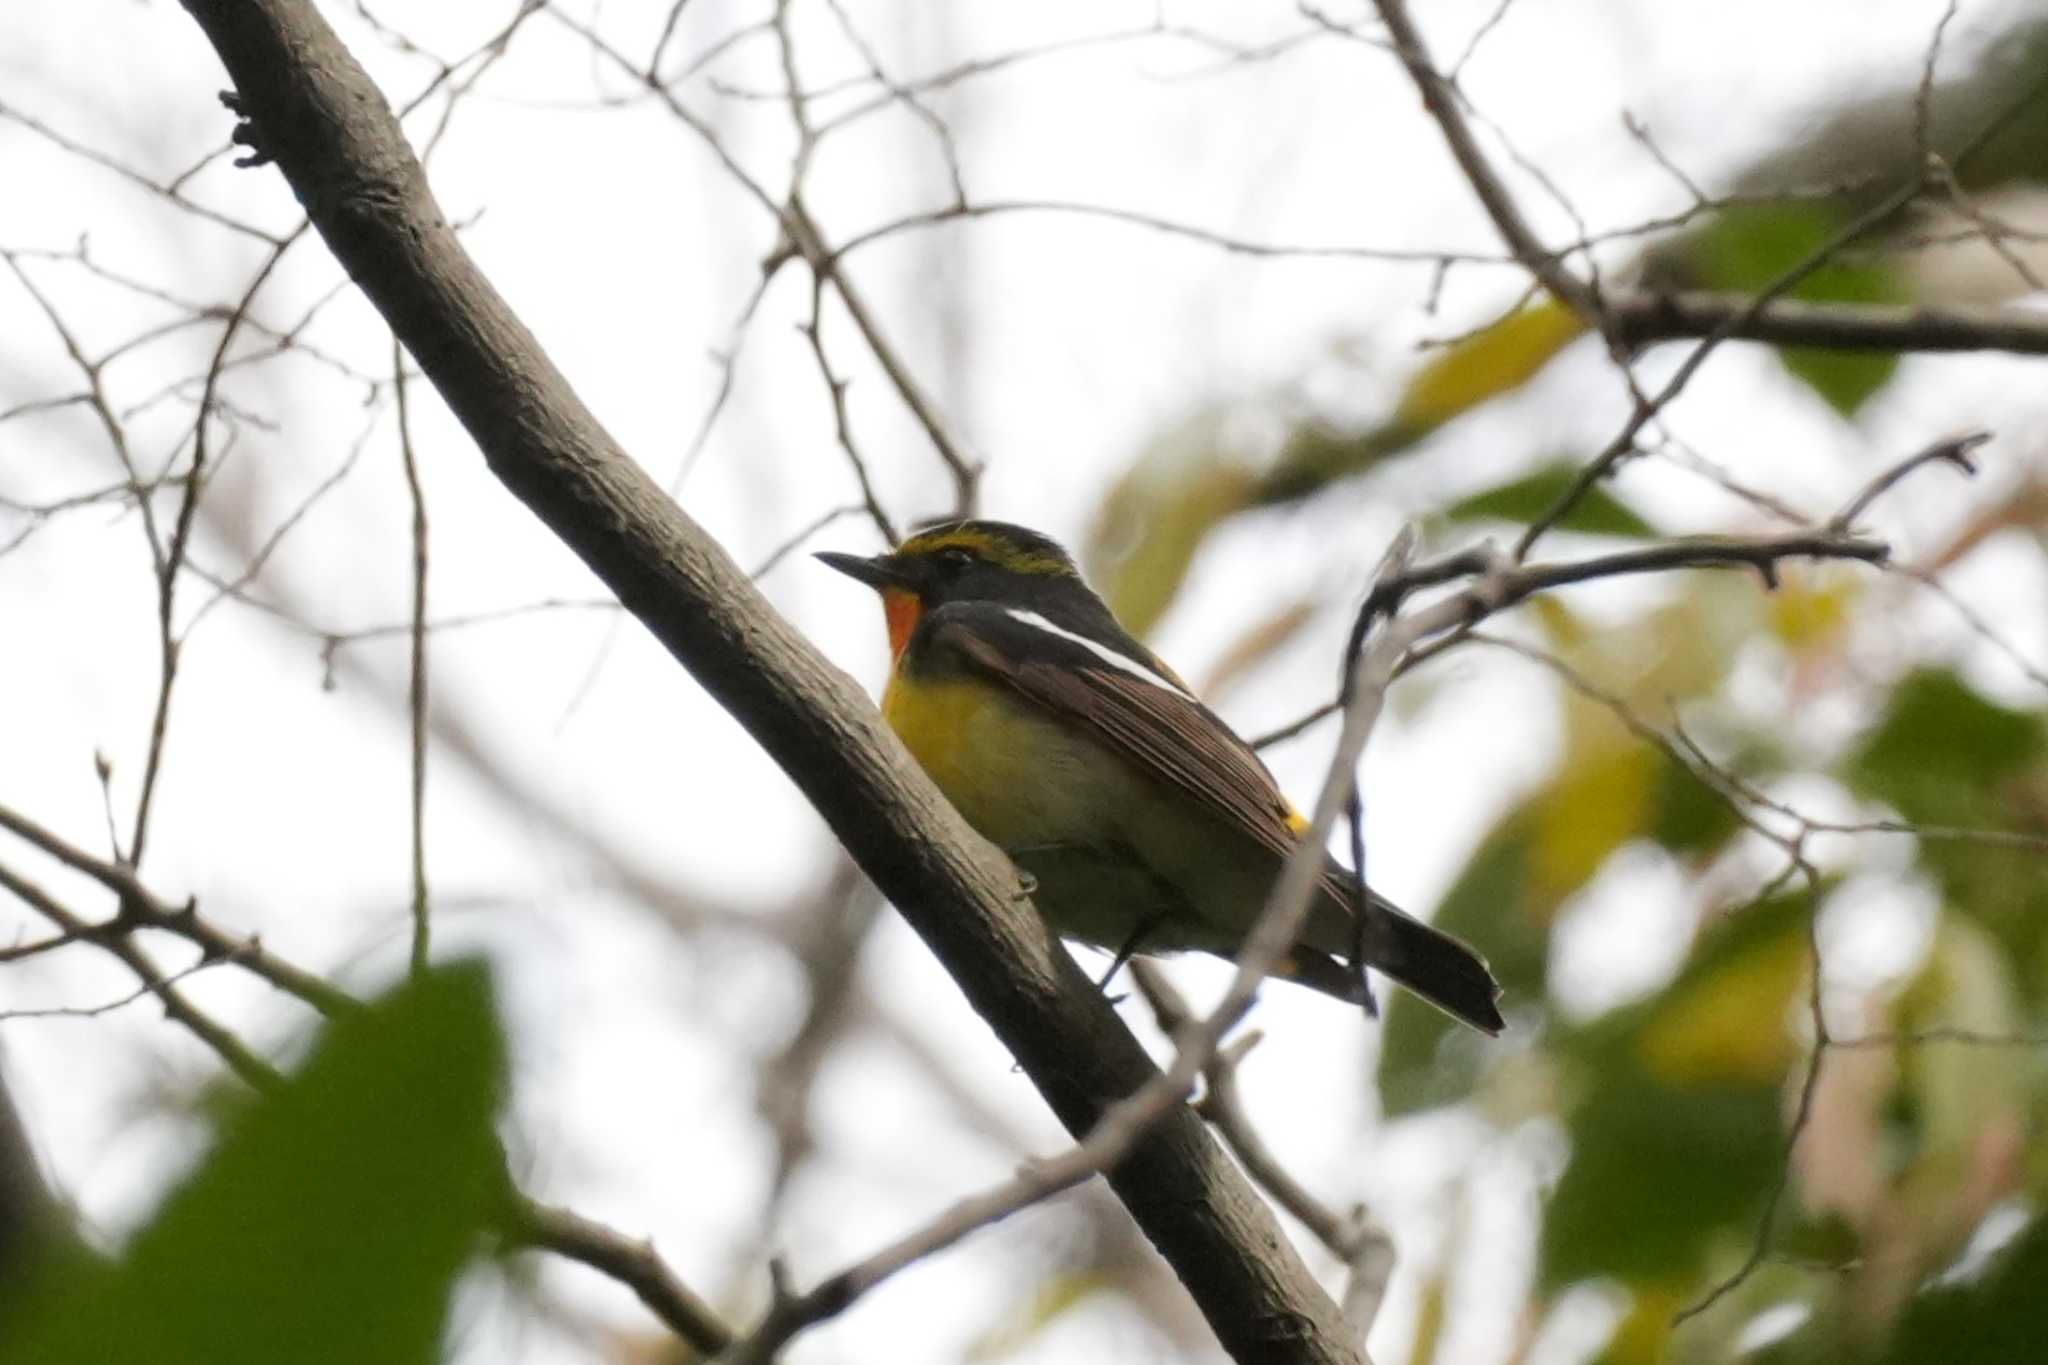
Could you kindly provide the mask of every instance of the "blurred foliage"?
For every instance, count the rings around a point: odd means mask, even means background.
[[[1897,606],[1866,570],[1821,565],[1787,570],[1773,591],[1742,573],[1688,575],[1620,617],[1589,618],[1556,596],[1520,608],[1521,640],[1554,665],[1556,756],[1542,778],[1508,800],[1433,913],[1434,922],[1482,947],[1505,989],[1509,1041],[1487,1041],[1399,991],[1387,999],[1378,1069],[1383,1109],[1393,1119],[1459,1104],[1507,1132],[1536,1119],[1555,1126],[1569,1152],[1540,1218],[1534,1315],[1568,1289],[1598,1283],[1620,1294],[1621,1314],[1600,1358],[1615,1365],[1728,1360],[1763,1312],[1795,1324],[1754,1355],[1760,1361],[2018,1360],[2042,1310],[2016,1287],[2040,1266],[2048,1162],[2048,1047],[2031,1043],[2048,1018],[2048,708],[1991,699],[1951,666],[1922,662],[1876,678],[1851,649]],[[1117,490],[1123,536],[1146,550],[1123,558],[1141,621],[1164,607],[1204,532],[1234,510],[1369,469],[1427,426],[1526,378],[1559,335],[1521,317],[1501,333],[1447,350],[1416,378],[1416,396],[1393,423],[1360,436],[1297,429],[1269,477],[1211,463],[1229,419],[1213,411],[1154,454],[1148,496],[1134,477]],[[1908,972],[1830,1006],[1834,1038],[1875,1034],[1871,1045],[1827,1050],[1815,1069],[1812,972],[1816,920],[1872,892],[1871,877],[1772,880],[1785,854],[1752,832],[1749,792],[1776,797],[1786,779],[1815,782],[1877,824],[1861,845],[1885,879],[1939,901],[1924,950]],[[1579,1022],[1555,1011],[1556,930],[1623,856],[1649,851],[1682,876],[1694,932],[1671,976],[1625,1004]],[[1694,269],[1726,288],[1758,288],[1836,229],[1841,213],[1804,204],[1726,213],[1685,240]],[[1572,476],[1569,463],[1537,463],[1487,489],[1445,498],[1435,523],[1512,530],[1547,512]],[[1787,368],[1844,411],[1885,381],[1890,368],[1786,354]],[[1315,613],[1299,600],[1247,628],[1216,676],[1233,681],[1293,640]],[[1604,489],[1563,525],[1578,534],[1621,540],[1655,537],[1658,528]],[[1893,279],[1846,268],[1809,277],[1809,298],[1892,298]],[[1989,1217],[2023,1218],[2019,1241],[1987,1270],[1956,1273]],[[1846,690],[1864,717],[1846,736],[1800,726],[1799,707]],[[1443,1304],[1431,1300],[1412,1360],[1434,1356]],[[1161,546],[1146,543],[1146,518],[1166,506],[1182,518]],[[1755,705],[1757,677],[1782,692],[1781,711]],[[1677,1319],[1726,1280],[1732,1286],[1696,1316]],[[1425,1268],[1429,1294],[1443,1294],[1442,1269]]]
[[[1920,170],[1918,119],[1924,102],[1926,144],[1958,191],[1971,195],[2039,190],[2048,183],[2048,26],[2035,7],[2015,5],[2002,16],[2008,30],[1982,43],[1975,67],[1935,82],[1923,103],[1916,82],[1860,92],[1728,178],[1728,197],[1716,207],[1699,206],[1680,228],[1605,275],[1656,290],[1708,290],[1754,296],[1812,258],[1834,235]],[[1146,633],[1170,604],[1209,532],[1234,517],[1307,499],[1413,451],[1447,422],[1521,390],[1589,329],[1555,300],[1542,299],[1437,348],[1412,372],[1378,421],[1335,423],[1256,402],[1248,424],[1210,406],[1145,450],[1104,500],[1083,550],[1089,572],[1133,630]],[[1874,227],[1790,288],[1789,297],[1826,303],[1997,302],[2028,290],[2019,273],[1986,249],[1980,267],[1933,269],[1917,238],[1958,224],[1918,206]],[[1898,367],[1891,354],[1777,347],[1778,359],[1822,402],[1849,416],[1885,385]],[[1482,516],[1514,516],[1533,476],[1517,476],[1473,495]],[[1252,459],[1230,433],[1279,421],[1288,429],[1271,458]],[[1643,534],[1591,523],[1571,528],[1605,534]],[[1595,523],[1611,512],[1588,510]]]
[[[1871,596],[1838,570],[1789,573],[1775,595],[1733,576],[1688,579],[1684,592],[1621,621],[1590,622],[1553,600],[1530,606],[1546,652],[1578,682],[1558,689],[1559,755],[1549,775],[1499,817],[1437,909],[1436,922],[1484,947],[1502,982],[1521,1045],[1486,1043],[1406,995],[1389,1001],[1380,1063],[1383,1104],[1390,1117],[1463,1102],[1508,1128],[1542,1115],[1561,1126],[1570,1155],[1545,1205],[1538,1256],[1540,1297],[1589,1281],[1622,1288],[1627,1304],[1601,1359],[1612,1363],[1725,1360],[1758,1312],[1795,1305],[1805,1319],[1762,1357],[1784,1361],[1933,1359],[1937,1340],[1974,1360],[2023,1338],[1970,1312],[2035,1313],[2003,1269],[1964,1289],[1940,1281],[1994,1210],[2048,1194],[2048,1048],[2026,1045],[2048,1011],[2041,960],[2048,907],[2048,855],[2001,837],[2048,834],[2048,713],[1995,703],[1945,668],[1910,669],[1875,695],[1860,733],[1817,760],[1769,714],[1744,720],[1721,697],[1731,668],[1747,646],[1774,653],[1788,688],[1826,676]],[[1704,715],[1718,763],[1745,785],[1767,791],[1775,776],[1820,771],[1883,818],[1927,827],[1911,846],[1915,870],[1940,892],[1942,915],[1914,974],[1862,1001],[1863,1032],[1890,1035],[1889,1046],[1826,1054],[1795,1154],[1787,1158],[1796,1099],[1812,1067],[1812,923],[1839,887],[1798,878],[1764,901],[1730,903],[1699,880],[1698,935],[1672,979],[1633,1002],[1577,1024],[1547,1011],[1555,926],[1622,850],[1647,844],[1696,874],[1740,864],[1747,831],[1727,798],[1643,726],[1663,727],[1680,704],[1691,728]],[[1745,1263],[1780,1185],[1766,1258],[1706,1314],[1677,1327],[1674,1317]],[[2033,1222],[2003,1266],[2032,1266],[2042,1232]]]
[[[1726,209],[1704,228],[1681,241],[1664,262],[1664,287],[1683,287],[1759,295],[1806,262],[1824,254],[1828,243],[1847,226],[1851,214],[1841,206],[1807,202],[1739,205]],[[1783,347],[1777,352],[1788,370],[1838,411],[1852,413],[1889,379],[1897,368],[1898,357],[1890,353],[1837,351],[1811,347]],[[1806,274],[1786,296],[1819,302],[1890,303],[1904,302],[1910,294],[1899,273],[1878,262],[1835,258]]]
[[[1805,891],[1738,909],[1704,935],[1680,976],[1656,996],[1578,1029],[1561,1029],[1550,1045],[1572,1095],[1563,1115],[1571,1141],[1571,1159],[1553,1193],[1541,1236],[1541,1279],[1552,1290],[1575,1280],[1609,1277],[1655,1288],[1690,1285],[1708,1265],[1719,1241],[1748,1234],[1783,1165],[1778,1113],[1785,1076],[1802,1050],[1792,1033],[1793,1005],[1802,997],[1809,961],[1805,946],[1815,898]]]
[[[1789,571],[1772,592],[1747,575],[1690,575],[1633,612],[1590,620],[1550,598],[1520,609],[1521,640],[1556,665],[1555,760],[1540,779],[1508,797],[1433,914],[1434,922],[1483,948],[1505,989],[1508,1040],[1489,1042],[1398,991],[1388,999],[1378,1068],[1383,1111],[1393,1120],[1456,1104],[1508,1133],[1536,1121],[1561,1134],[1568,1155],[1541,1211],[1531,1324],[1566,1291],[1597,1284],[1617,1295],[1618,1317],[1599,1358],[1614,1365],[1751,1359],[1776,1365],[2017,1362],[2045,1355],[2048,1217],[2048,916],[2048,706],[1993,699],[1947,661],[1872,667],[1854,641],[1886,628],[1897,599],[1866,572],[1835,567]],[[1917,100],[1917,82],[1861,91],[1721,182],[1728,198],[1696,208],[1605,279],[1752,296],[1807,268],[1852,223],[1926,166],[1967,195],[2035,206],[2048,197],[2048,16],[2017,3],[1977,17],[1974,46]],[[1085,557],[1131,625],[1145,631],[1167,608],[1213,529],[1380,473],[1467,413],[1519,394],[1562,353],[1588,344],[1580,318],[1542,298],[1426,354],[1374,415],[1340,422],[1271,402],[1204,410],[1147,449],[1103,503]],[[1555,935],[1600,881],[1645,856],[1679,872],[1693,939],[1668,979],[1587,1020],[1556,1011]],[[2021,271],[1979,244],[1974,264],[1925,244],[1974,226],[1946,205],[1938,188],[1800,277],[1787,296],[1818,302],[1999,304],[2026,290]],[[1900,975],[1828,991],[1832,1047],[1815,1056],[1815,918],[1852,917],[1875,895],[1899,924],[1921,896],[1934,901],[1925,947]],[[1443,495],[1432,521],[1471,531],[1525,526],[1548,512],[1582,462],[1536,449],[1507,453],[1486,484]],[[1789,782],[1807,804],[1877,823],[1856,842],[1858,874],[1810,882],[1744,820],[1753,793],[1778,800]],[[1894,378],[1896,356],[1784,347],[1775,357],[1818,405],[1850,418]],[[1941,572],[2014,526],[2048,557],[2036,478],[1967,525],[1927,562]],[[1597,489],[1558,528],[1614,541],[1655,537],[1659,529],[1607,489]],[[1279,623],[1248,630],[1229,661],[1235,679],[1303,627],[1298,602]],[[1424,1321],[1409,1360],[1432,1361],[1441,1332],[1446,1266],[1424,1265]],[[1802,706],[1847,698],[1861,723],[1802,726]],[[1976,1241],[2018,1225],[2012,1244],[1987,1261]],[[1766,1344],[1745,1336],[1768,1313],[1777,1328]]]
[[[1968,833],[2048,835],[2048,713],[1993,703],[1948,669],[1914,668],[1877,693],[1861,732],[1817,760],[1770,715],[1742,720],[1721,698],[1731,664],[1749,646],[1780,656],[1788,687],[1825,674],[1872,596],[1835,571],[1789,573],[1777,595],[1731,577],[1689,579],[1686,593],[1597,626],[1553,601],[1531,604],[1545,650],[1581,684],[1558,688],[1559,755],[1548,777],[1510,806],[1475,849],[1433,918],[1488,952],[1521,1041],[1490,1044],[1398,992],[1387,1005],[1379,1078],[1389,1117],[1465,1102],[1507,1129],[1541,1115],[1560,1125],[1570,1155],[1544,1207],[1538,1256],[1539,1302],[1583,1282],[1619,1286],[1627,1304],[1601,1359],[1614,1363],[1727,1360],[1746,1325],[1766,1308],[1798,1307],[1804,1322],[1760,1357],[1791,1362],[1933,1359],[1937,1340],[1972,1360],[2026,1338],[1971,1312],[2038,1313],[2013,1293],[2013,1276],[2040,1254],[2038,1221],[1996,1272],[1964,1288],[1940,1280],[1995,1210],[2048,1195],[2048,1048],[2026,1044],[2048,1013],[2041,926],[2048,917],[2048,855]],[[1763,901],[1729,901],[1710,873],[1733,865],[1765,868],[1730,800],[1641,726],[1666,725],[1676,703],[1713,730],[1713,752],[1736,781],[1766,791],[1777,776],[1820,771],[1883,818],[1928,827],[1912,844],[1914,872],[1940,892],[1942,913],[1917,969],[1861,1001],[1862,1033],[1889,1035],[1887,1045],[1826,1054],[1793,1156],[1791,1123],[1812,1064],[1813,920],[1842,887],[1797,878]],[[1554,928],[1620,852],[1646,844],[1696,874],[1698,934],[1673,977],[1634,1001],[1578,1024],[1548,1011]],[[1678,1327],[1674,1317],[1745,1263],[1780,1186],[1766,1257],[1707,1313]]]
[[[1510,1037],[1488,1041],[1398,991],[1387,1000],[1377,1079],[1389,1119],[1461,1104],[1505,1132],[1537,1119],[1561,1133],[1567,1155],[1542,1207],[1530,1320],[1574,1286],[1607,1285],[1623,1304],[1601,1358],[1616,1365],[1729,1360],[1761,1312],[1798,1309],[1796,1326],[1749,1356],[1758,1362],[1983,1365],[2041,1358],[2048,1333],[2048,1047],[2014,1045],[2048,1027],[2048,855],[1969,832],[2048,836],[2048,710],[1993,701],[1952,668],[1929,664],[1888,680],[1855,678],[1867,720],[1837,752],[1798,732],[1797,714],[1745,715],[1726,695],[1738,659],[1764,653],[1793,707],[1838,668],[1858,623],[1885,609],[1858,573],[1790,572],[1772,594],[1747,575],[1704,576],[1624,619],[1589,621],[1553,598],[1523,608],[1542,648],[1580,683],[1556,688],[1556,761],[1484,832],[1432,918],[1485,951],[1505,989]],[[437,969],[328,1026],[294,1076],[226,1118],[212,1150],[116,1257],[68,1251],[10,1290],[6,1361],[35,1365],[142,1359],[167,1365],[437,1360],[457,1280],[492,1225],[503,1181],[492,1128],[505,1062],[486,972],[471,964]],[[1555,300],[1536,299],[1425,353],[1374,416],[1343,423],[1273,403],[1202,406],[1165,427],[1103,499],[1084,551],[1091,573],[1125,623],[1144,633],[1167,611],[1212,532],[1236,518],[1309,500],[1414,453],[1450,422],[1522,392],[1589,330]],[[1733,193],[1606,274],[1648,287],[1756,294],[1783,279],[1920,166],[1915,119],[1972,196],[2048,183],[2048,20],[2015,6],[2018,22],[1922,103],[1910,86],[1862,91],[1725,181]],[[1763,791],[1782,778],[1813,779],[1906,826],[1885,876],[1937,899],[1925,950],[1907,973],[1841,1012],[1886,1045],[1828,1050],[1816,1063],[1810,1011],[1816,919],[1847,903],[1852,881],[1774,885],[1733,799],[1643,732],[1677,715],[1703,730],[1730,776]],[[1554,1010],[1556,930],[1621,856],[1648,849],[1683,871],[1694,933],[1669,979],[1588,1020]],[[1943,302],[1906,243],[1928,223],[1917,209],[1800,279],[1789,295],[1820,302]],[[1557,502],[1579,463],[1532,449],[1434,510],[1457,527],[1527,525]],[[970,1359],[1001,1360],[1103,1292],[1136,1298],[1125,1258],[1107,1255],[1061,1272],[975,1344]],[[1775,352],[1785,371],[1836,414],[1855,415],[1897,372],[1895,357],[1798,347]],[[1209,681],[1226,686],[1313,622],[1314,603],[1295,600],[1249,628]],[[1645,516],[1604,487],[1579,500],[1558,530],[1625,541],[1660,534]],[[1437,1359],[1458,1291],[1444,1267],[1426,1268],[1412,1362]],[[2021,1220],[2011,1243],[1986,1259],[1967,1254],[1995,1214]],[[2038,487],[1982,532],[2041,522]],[[1676,1317],[1726,1283],[1730,1291],[1681,1326]]]
[[[2039,1357],[2048,1335],[2048,1298],[2041,1290],[2048,1282],[2048,1219],[2036,1219],[1977,1281],[1938,1286],[1917,1298],[1905,1313],[1895,1336],[1880,1357],[1887,1365],[1907,1365],[1911,1362],[1939,1361],[1946,1365],[2002,1365]]]
[[[1449,343],[1424,364],[1405,386],[1394,414],[1395,428],[1414,439],[1499,394],[1527,382],[1584,330],[1579,320],[1565,307],[1549,300],[1517,311],[1476,333]],[[1295,482],[1310,470],[1290,469],[1268,486],[1267,496],[1276,500],[1295,496]]]
[[[1143,635],[1171,602],[1203,538],[1220,522],[1249,504],[1256,486],[1255,475],[1224,452],[1228,412],[1208,407],[1192,414],[1149,445],[1132,469],[1111,489],[1097,515],[1085,553],[1093,580],[1122,621]]]
[[[1737,829],[1737,818],[1728,803],[1689,770],[1670,761],[1618,719],[1612,706],[1569,690],[1560,703],[1563,751],[1550,779],[1498,821],[1436,910],[1435,923],[1462,938],[1481,943],[1509,1002],[1539,1000],[1547,994],[1551,928],[1560,909],[1624,846],[1646,837],[1687,858],[1712,853]],[[1594,629],[1553,598],[1530,605],[1556,657],[1590,684],[1608,686],[1615,700],[1655,710],[1717,687],[1736,648],[1729,627],[1746,628],[1755,621],[1754,592],[1726,592],[1725,585],[1688,595],[1623,631]],[[1439,1012],[1396,994],[1387,1007],[1379,1078],[1386,1111],[1395,1116],[1445,1103],[1469,1093],[1487,1048]]]
[[[1502,522],[1524,524],[1534,522],[1562,499],[1579,469],[1570,461],[1561,461],[1544,466],[1533,473],[1456,501],[1440,513],[1449,522]],[[1577,499],[1556,524],[1559,530],[1621,538],[1648,538],[1657,534],[1657,529],[1613,494],[1595,486]]]
[[[1121,1287],[1114,1278],[1091,1267],[1059,1270],[1041,1280],[1028,1300],[1016,1307],[970,1344],[964,1358],[973,1365],[999,1361],[1015,1356],[1078,1306],[1100,1295],[1118,1293]]]
[[[1908,677],[1894,693],[1888,713],[1849,761],[1844,775],[1855,790],[1885,803],[1910,822],[1932,826],[2048,830],[2048,721],[2038,714],[2009,710],[1975,694],[1951,673],[1928,671]],[[1969,905],[1980,924],[1999,938],[2036,999],[2048,983],[2048,875],[2037,853],[1962,840],[1930,839],[1920,855],[1951,903]]]
[[[126,1360],[164,1365],[363,1365],[438,1361],[455,1283],[496,1211],[505,1189],[493,1124],[503,1082],[504,1058],[488,976],[480,964],[446,966],[410,980],[367,1008],[332,1020],[297,1073],[230,1116],[212,1150],[111,1262],[47,1264],[24,1299],[5,1358],[12,1365],[84,1365]]]

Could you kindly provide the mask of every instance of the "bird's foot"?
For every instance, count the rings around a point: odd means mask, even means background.
[[[247,109],[241,96],[235,90],[224,90],[219,93],[220,102],[238,120],[230,138],[234,144],[249,149],[248,154],[237,158],[233,164],[244,169],[273,163],[274,157],[262,139],[252,115]]]

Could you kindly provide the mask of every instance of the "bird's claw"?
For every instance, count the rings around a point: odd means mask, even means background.
[[[248,111],[241,96],[235,90],[224,90],[219,93],[220,102],[238,120],[230,138],[234,144],[250,149],[248,154],[237,158],[234,163],[238,168],[248,168],[271,164],[275,159],[258,132],[253,116]]]

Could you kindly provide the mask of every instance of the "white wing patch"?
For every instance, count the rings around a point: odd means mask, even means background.
[[[1081,646],[1112,667],[1192,702],[1197,700],[1185,690],[1139,661],[1122,654],[1099,642],[1060,626],[1038,613],[1005,607],[1004,612],[1017,621]]]

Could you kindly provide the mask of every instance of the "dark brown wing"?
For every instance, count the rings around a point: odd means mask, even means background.
[[[939,608],[925,625],[934,658],[948,659],[1015,692],[1042,709],[1085,726],[1146,775],[1184,793],[1279,856],[1286,857],[1298,843],[1293,810],[1255,751],[1150,657],[1064,631],[1036,616],[989,603],[956,603]]]
[[[1188,796],[1283,860],[1299,845],[1299,818],[1256,753],[1145,650],[1118,630],[1105,640],[1065,629],[1037,614],[985,602],[942,605],[920,625],[918,650],[933,666],[960,669],[1003,686],[1046,712],[1085,727],[1142,772]],[[1475,951],[1373,895],[1360,939],[1341,948],[1329,943],[1297,949],[1298,966],[1314,967],[1307,983],[1354,1000],[1355,974],[1325,954],[1349,957],[1361,949],[1365,960],[1452,1014],[1489,1034],[1501,1030],[1497,987],[1483,959]],[[1353,898],[1347,875],[1332,861],[1323,876],[1324,899],[1333,929],[1352,917]]]

